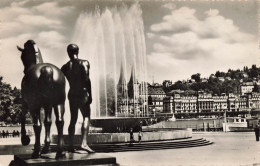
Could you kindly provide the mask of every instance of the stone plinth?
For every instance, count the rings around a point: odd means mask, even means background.
[[[20,166],[70,166],[89,165],[101,165],[112,164],[116,164],[116,158],[101,154],[97,153],[95,153],[89,154],[83,151],[78,151],[74,153],[66,153],[65,157],[61,159],[55,159],[55,157],[56,153],[51,153],[42,155],[41,158],[37,159],[30,159],[31,155],[25,154],[27,155],[15,155],[14,158],[14,163]]]

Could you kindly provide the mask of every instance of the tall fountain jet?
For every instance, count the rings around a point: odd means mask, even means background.
[[[93,102],[91,106],[92,112],[92,118],[99,118],[113,116],[127,116],[133,114],[137,116],[148,114],[147,99],[147,66],[146,49],[144,33],[144,28],[141,9],[138,3],[130,6],[122,5],[120,7],[100,9],[97,6],[94,11],[81,13],[77,21],[75,29],[75,33],[72,41],[78,45],[80,49],[79,52],[80,58],[89,60],[90,64],[90,76],[92,83],[92,92]],[[129,96],[129,88],[133,87],[133,95]],[[123,82],[124,85],[118,85]]]

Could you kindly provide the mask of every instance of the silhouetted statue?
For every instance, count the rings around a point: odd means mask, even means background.
[[[70,60],[64,65],[63,65],[61,69],[68,81],[70,86],[68,97],[70,106],[71,118],[70,124],[68,129],[69,137],[69,151],[74,152],[73,144],[75,132],[75,126],[77,121],[79,108],[83,117],[83,122],[81,130],[82,132],[82,141],[81,148],[89,153],[94,152],[87,144],[87,138],[89,130],[90,118],[90,112],[91,114],[90,106],[91,102],[92,104],[91,82],[89,77],[89,73],[90,65],[88,61],[79,59],[78,58],[79,49],[77,45],[71,44],[67,46],[67,50]]]
[[[57,158],[64,156],[63,149],[63,129],[64,123],[63,116],[65,111],[64,104],[66,96],[65,91],[65,78],[63,74],[60,69],[53,65],[48,63],[43,63],[42,57],[39,49],[33,40],[28,40],[24,45],[24,49],[18,46],[17,45],[18,50],[22,52],[21,58],[24,66],[24,76],[22,81],[21,90],[23,101],[23,116],[29,110],[33,120],[33,127],[35,135],[35,139],[34,150],[31,158],[39,158],[40,154],[49,153],[50,137],[50,133],[52,108],[54,108],[56,119],[56,124],[58,132],[58,141],[56,157]],[[41,109],[44,109],[45,115],[44,123],[45,129],[45,143],[41,152],[40,150],[40,135],[42,127],[42,122],[40,116]],[[23,145],[29,144],[30,140],[28,136],[26,136],[25,123],[25,116],[21,120],[21,140]]]

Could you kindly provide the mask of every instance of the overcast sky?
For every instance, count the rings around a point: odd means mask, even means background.
[[[192,74],[201,73],[203,77],[207,77],[218,70],[225,71],[229,69],[242,69],[245,65],[250,66],[253,64],[260,65],[259,52],[258,18],[257,11],[258,6],[257,1],[233,2],[235,1],[201,1],[203,2],[177,1],[139,1],[142,11],[144,26],[148,64],[149,80],[151,83],[153,77],[155,81],[161,83],[164,79],[176,81],[189,78]],[[122,6],[124,2],[97,1],[99,2],[78,0],[72,1],[19,1],[1,0],[0,5],[0,75],[4,76],[4,80],[14,86],[20,87],[20,83],[23,76],[23,67],[20,57],[20,52],[17,51],[16,45],[22,46],[29,39],[34,39],[42,52],[44,61],[52,63],[60,67],[68,61],[66,50],[67,46],[71,41],[76,21],[79,15],[83,11],[93,11],[96,6],[100,6],[101,10],[106,7],[110,8]],[[132,2],[125,1],[124,5],[131,6]]]

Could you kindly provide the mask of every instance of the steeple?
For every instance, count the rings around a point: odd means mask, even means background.
[[[131,75],[130,79],[128,83],[128,86],[130,84],[134,84],[135,80],[135,74],[134,65],[131,70]]]
[[[135,73],[134,66],[132,66],[131,75],[130,79],[128,83],[128,94],[129,98],[134,98],[134,85],[136,81],[135,78],[136,80],[135,75]]]
[[[121,63],[120,75],[118,85],[122,85],[126,83],[126,82],[123,69],[123,65]]]
[[[121,63],[120,75],[119,80],[117,85],[117,89],[118,95],[119,95],[124,98],[126,97],[127,93],[127,88],[126,81],[124,73],[123,65]]]

